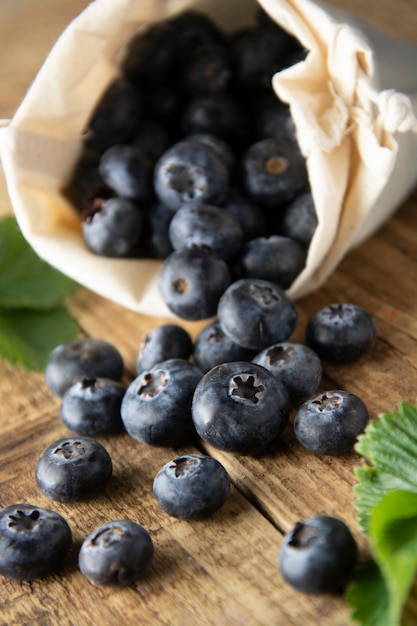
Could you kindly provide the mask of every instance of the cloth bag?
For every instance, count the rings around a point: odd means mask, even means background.
[[[318,218],[318,225],[309,249],[306,266],[288,290],[289,297],[296,299],[316,289],[324,282],[347,252],[370,236],[395,210],[408,195],[417,182],[417,122],[413,107],[417,102],[417,48],[354,21],[351,15],[308,0],[259,0],[259,4],[283,27],[298,38],[308,51],[305,60],[273,76],[272,85],[279,98],[289,104],[295,123],[299,145],[306,159],[311,189]],[[205,11],[226,32],[250,24],[255,18],[257,0],[95,0],[66,29],[56,43],[9,125],[1,130],[0,140],[1,156],[11,202],[21,230],[39,256],[86,287],[130,309],[151,315],[173,316],[160,297],[157,283],[161,262],[157,260],[118,259],[99,257],[88,251],[82,239],[79,215],[61,192],[81,152],[83,131],[93,109],[107,86],[118,75],[118,61],[125,45],[139,28],[189,8]]]

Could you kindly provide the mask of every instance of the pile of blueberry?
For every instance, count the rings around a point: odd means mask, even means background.
[[[144,338],[136,358],[136,376],[127,387],[121,382],[125,367],[119,351],[106,341],[86,337],[59,346],[51,353],[45,371],[46,384],[61,400],[60,417],[74,435],[49,444],[38,459],[35,472],[38,488],[49,499],[65,503],[93,497],[103,490],[112,476],[112,459],[96,438],[121,429],[142,445],[172,447],[204,443],[236,455],[256,455],[266,450],[288,426],[294,410],[294,434],[301,445],[316,454],[339,455],[349,452],[368,421],[368,410],[360,398],[342,389],[319,392],[323,371],[322,361],[353,363],[371,350],[376,338],[375,322],[366,311],[352,303],[336,303],[319,310],[308,322],[305,345],[289,341],[299,319],[296,308],[285,292],[305,265],[307,251],[317,223],[304,160],[300,154],[288,108],[278,100],[271,88],[271,75],[305,56],[298,43],[259,9],[256,25],[226,36],[204,15],[189,11],[142,31],[130,41],[121,64],[121,76],[108,87],[93,113],[86,131],[84,151],[67,190],[81,214],[85,244],[95,253],[112,257],[153,256],[164,259],[159,281],[162,298],[178,317],[189,320],[213,318],[193,341],[181,325],[171,322],[156,327]],[[338,519],[318,515],[297,525],[283,540],[279,563],[284,580],[306,594],[343,590],[356,564],[356,545],[348,528]],[[25,581],[44,575],[60,566],[71,545],[72,534],[66,520],[52,510],[17,503],[0,510],[0,574]],[[188,454],[168,462],[154,477],[153,494],[163,512],[182,519],[206,517],[227,502],[231,481],[223,465],[207,454]],[[85,539],[79,553],[79,569],[92,584],[131,584],[151,567],[154,549],[149,532],[130,519],[105,522]]]
[[[135,441],[151,446],[175,447],[185,444],[205,442],[216,448],[238,455],[256,455],[265,450],[288,427],[291,410],[295,411],[294,432],[300,444],[316,454],[340,455],[351,451],[358,435],[366,426],[368,414],[365,404],[355,395],[342,390],[318,391],[322,377],[322,360],[351,364],[362,357],[372,348],[376,338],[375,322],[363,308],[349,303],[339,303],[325,307],[312,316],[306,328],[306,345],[283,340],[265,347],[263,335],[257,339],[255,331],[239,345],[222,332],[218,321],[210,323],[193,342],[187,331],[175,322],[155,326],[143,339],[136,358],[136,376],[127,387],[121,381],[125,367],[120,353],[113,345],[101,339],[82,338],[57,346],[49,357],[45,372],[46,383],[51,391],[61,398],[60,420],[74,434],[52,443],[42,452],[36,465],[35,476],[40,491],[51,500],[66,503],[92,498],[105,489],[112,476],[112,461],[107,449],[94,438],[124,429]],[[344,589],[356,563],[356,544],[349,530],[340,520],[327,516],[317,516],[296,525],[284,539],[280,552],[279,564],[284,580],[304,593],[338,592]],[[26,504],[15,504],[0,510],[0,575],[23,580],[31,580],[57,569],[71,546],[71,531],[65,519],[53,511]],[[221,463],[206,454],[186,454],[165,464],[154,478],[153,491],[157,503],[168,515],[189,520],[206,517],[226,503],[230,490],[230,478]],[[151,537],[144,528],[131,520],[113,520],[97,528],[83,542],[78,559],[80,570],[92,584],[129,585],[145,574],[152,564],[154,549]],[[43,549],[42,539],[48,537],[48,550]]]
[[[29,581],[46,576],[58,570],[72,545],[72,531],[65,518],[53,510],[26,503],[18,503],[0,509],[0,574],[10,579]],[[123,585],[131,584],[146,573],[152,565],[154,550],[152,539],[146,529],[131,520],[114,520],[98,527],[83,541],[79,553],[79,566],[82,573],[92,584]]]
[[[83,237],[86,245],[93,253],[110,257],[154,257],[163,260],[159,283],[162,299],[175,314],[187,320],[205,319],[215,315],[218,301],[227,287],[240,278],[258,278],[271,281],[286,290],[305,267],[308,248],[317,225],[316,214],[310,190],[305,160],[299,149],[289,108],[272,91],[271,76],[303,59],[306,53],[298,41],[274,22],[259,7],[256,24],[227,35],[206,15],[190,10],[138,32],[127,45],[120,63],[120,74],[103,93],[87,125],[83,150],[66,191],[80,212]]]

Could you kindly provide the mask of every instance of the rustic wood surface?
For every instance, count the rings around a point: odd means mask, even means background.
[[[298,520],[319,512],[342,517],[353,531],[363,551],[367,545],[356,524],[352,487],[355,481],[353,471],[361,459],[354,453],[342,458],[320,458],[299,447],[289,426],[281,440],[260,458],[238,458],[211,449],[207,451],[225,464],[234,484],[228,503],[208,521],[190,522],[172,519],[158,508],[152,494],[152,480],[158,469],[181,450],[147,448],[124,435],[100,438],[112,456],[115,474],[104,494],[90,502],[73,505],[53,504],[40,493],[33,478],[37,457],[47,444],[69,433],[59,420],[59,402],[47,389],[42,374],[29,374],[0,360],[0,507],[16,502],[30,502],[57,510],[67,518],[73,530],[74,545],[61,573],[29,584],[0,579],[0,624],[64,625],[81,624],[160,624],[190,626],[204,624],[344,626],[350,623],[349,612],[341,599],[300,595],[284,584],[276,565],[282,534]],[[297,303],[300,321],[293,338],[302,341],[306,320],[318,308],[333,301],[353,301],[369,310],[377,322],[378,340],[372,354],[353,366],[326,366],[323,388],[344,388],[361,396],[368,406],[371,417],[396,408],[400,400],[417,401],[417,193],[413,194],[379,233],[348,256],[321,290]],[[11,117],[59,33],[88,3],[84,0],[0,0],[0,118]],[[133,587],[120,590],[92,587],[77,569],[77,552],[84,537],[95,527],[107,520],[128,517],[148,528],[155,543],[155,561],[150,573]],[[126,310],[83,289],[69,303],[85,334],[110,340],[120,349],[126,363],[126,383],[133,377],[136,352],[144,334],[163,320],[147,317]],[[417,0],[378,0],[371,4],[353,0],[332,3],[349,9],[388,32],[416,40]],[[11,210],[4,183],[0,179],[0,213]],[[194,337],[204,324],[184,324]],[[417,624],[417,616],[410,608],[406,623]]]

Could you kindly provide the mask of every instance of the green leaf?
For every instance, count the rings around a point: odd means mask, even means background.
[[[371,559],[360,565],[352,582],[346,594],[346,600],[349,606],[353,608],[352,619],[359,622],[363,626],[394,626],[389,622],[388,601],[388,590],[383,576],[377,564]]]
[[[387,492],[399,489],[407,490],[408,485],[403,481],[397,477],[384,473],[380,472],[373,467],[355,468],[355,474],[359,482],[354,486],[353,490],[357,500],[356,504],[357,508],[357,520],[362,530],[367,534],[369,530],[370,517],[374,508],[382,499]]]
[[[4,308],[19,308],[48,309],[62,302],[65,297],[73,293],[80,286],[42,260],[38,256],[23,237],[14,216],[6,216],[0,220],[0,306]]]
[[[366,457],[373,466],[369,468],[362,468],[355,471],[360,483],[353,488],[357,498],[356,504],[359,512],[358,520],[366,532],[366,525],[373,508],[386,493],[394,489],[399,489],[417,493],[417,408],[407,403],[401,403],[398,411],[387,414],[382,414],[379,419],[372,420],[368,425],[364,433],[359,437],[355,448],[358,453]]]
[[[353,618],[361,622],[363,626],[399,626],[404,607],[417,571],[417,407],[403,402],[397,411],[380,415],[379,419],[369,423],[364,434],[359,437],[356,450],[366,458],[366,466],[354,470],[359,483],[354,487],[358,512],[358,522],[368,536],[375,565],[359,570],[347,598],[350,605],[354,607]],[[375,608],[376,594],[381,596]],[[382,603],[383,592],[387,602]]]
[[[59,344],[74,338],[80,328],[64,307],[60,306],[46,311],[21,310],[17,309],[13,310],[0,309],[0,356],[5,358],[13,364],[19,364],[26,369],[41,371],[45,366],[48,357],[53,349]]]
[[[385,578],[389,596],[389,618],[392,625],[400,624],[400,618],[417,570],[417,494],[401,491],[393,491],[386,494],[379,504],[373,509],[370,526],[370,537],[373,554]]]

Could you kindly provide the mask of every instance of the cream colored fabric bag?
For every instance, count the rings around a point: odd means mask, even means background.
[[[314,4],[308,0],[260,0],[260,4],[279,23],[296,36],[309,52],[305,60],[273,77],[273,87],[281,99],[289,103],[295,121],[300,147],[307,160],[310,183],[319,221],[309,252],[306,266],[289,290],[290,297],[297,298],[319,287],[351,248],[364,240],[390,216],[417,183],[417,126],[413,105],[417,100],[416,48],[360,25],[359,31],[348,14],[337,14],[327,6]],[[55,45],[10,124],[1,131],[1,156],[11,201],[23,234],[41,257],[88,288],[130,309],[153,315],[172,315],[162,301],[156,285],[161,261],[103,258],[91,254],[83,243],[78,215],[60,191],[81,151],[82,132],[95,105],[106,87],[118,72],[118,59],[125,44],[139,27],[189,8],[205,11],[223,28],[230,30],[253,22],[256,6],[255,0],[96,0],[68,26]]]

